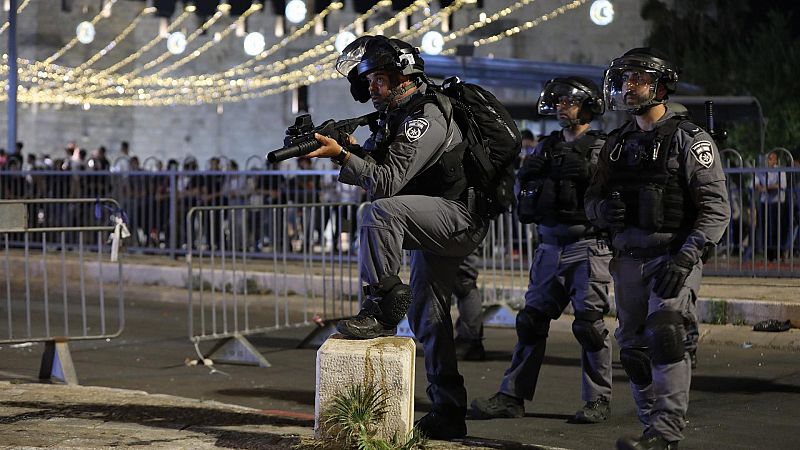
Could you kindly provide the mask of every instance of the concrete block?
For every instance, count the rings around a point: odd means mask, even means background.
[[[401,337],[387,337],[368,340],[348,340],[337,334],[330,337],[320,348],[317,353],[315,415],[315,436],[321,439],[326,437],[326,432],[321,425],[335,395],[356,384],[379,387],[389,394],[387,414],[378,431],[378,436],[389,440],[395,434],[402,437],[412,429],[414,416],[415,346],[413,339]]]

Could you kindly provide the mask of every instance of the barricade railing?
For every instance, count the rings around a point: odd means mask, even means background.
[[[247,336],[264,332],[312,324],[321,320],[354,315],[357,311],[360,288],[354,230],[358,205],[354,203],[333,203],[329,204],[205,206],[191,208],[186,216],[189,318],[189,336],[198,350],[198,356],[220,362],[248,363],[265,367],[270,365],[248,342]],[[252,223],[257,225],[270,246],[259,253],[252,253]],[[200,354],[198,343],[210,340],[218,342],[206,355]]]
[[[175,257],[186,253],[187,231],[185,217],[190,208],[203,206],[247,206],[303,204],[360,203],[364,196],[359,188],[344,185],[336,181],[337,172],[325,170],[262,171],[81,172],[41,171],[14,172],[4,171],[0,184],[0,197],[25,199],[41,197],[62,198],[119,197],[132,235],[128,247],[134,253],[166,254]],[[797,260],[800,250],[800,167],[727,167],[726,172],[733,217],[723,240],[706,263],[707,273],[715,275],[748,276],[800,276]],[[487,253],[484,268],[500,275],[504,268],[520,269],[514,258],[518,255],[529,256],[535,243],[535,235],[510,216],[506,216],[502,226],[496,224],[490,235],[507,251]],[[250,215],[248,250],[253,258],[268,257],[273,247],[266,233],[256,223],[258,215]],[[300,255],[303,243],[291,228],[289,254]],[[733,149],[725,149],[720,153],[728,163],[741,165],[744,161]],[[778,179],[778,187],[763,193],[758,189],[769,179]],[[75,219],[68,215],[63,224],[72,225]]]
[[[39,375],[43,379],[55,378],[77,385],[77,378],[68,348],[69,341],[107,339],[118,337],[123,330],[125,321],[122,285],[122,258],[110,259],[119,249],[108,243],[109,235],[122,230],[116,219],[120,211],[119,204],[112,198],[96,199],[58,199],[0,200],[0,237],[3,248],[3,291],[4,301],[0,302],[0,344],[15,344],[29,342],[42,342],[46,344]]]

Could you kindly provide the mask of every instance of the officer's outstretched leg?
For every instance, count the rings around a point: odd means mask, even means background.
[[[527,306],[518,313],[516,320],[516,329],[518,337],[518,341],[514,349],[511,366],[506,370],[499,392],[494,396],[488,399],[475,399],[471,405],[471,413],[474,418],[482,419],[501,418],[515,418],[524,416],[524,399],[532,400],[535,390],[539,374],[544,359],[551,318],[538,310]]]
[[[369,339],[382,336],[391,336],[396,334],[397,325],[405,315],[412,298],[410,287],[402,282],[398,276],[394,275],[383,278],[379,283],[363,287],[366,298],[358,315],[352,318],[338,322],[336,327],[338,332],[348,337],[358,339]]]
[[[439,256],[423,251],[411,251],[411,278],[413,301],[408,313],[409,323],[415,336],[423,346],[428,384],[427,393],[433,404],[432,412],[420,419],[415,425],[426,436],[433,439],[450,439],[464,437],[467,431],[465,422],[466,406],[466,393],[463,378],[458,372],[450,311],[450,301],[456,278],[456,271],[460,258]]]

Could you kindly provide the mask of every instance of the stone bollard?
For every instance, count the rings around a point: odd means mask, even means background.
[[[366,340],[351,340],[335,334],[325,341],[317,353],[315,413],[315,437],[323,440],[326,436],[326,432],[321,426],[321,418],[329,407],[335,395],[356,384],[379,387],[388,393],[387,413],[383,423],[379,428],[376,437],[390,439],[394,434],[402,438],[412,429],[414,416],[415,344],[412,339],[400,337],[385,337]]]

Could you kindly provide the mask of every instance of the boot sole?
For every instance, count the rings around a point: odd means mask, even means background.
[[[390,330],[386,330],[377,332],[362,332],[358,330],[353,330],[348,328],[342,327],[340,328],[337,324],[336,330],[341,334],[347,338],[354,339],[363,340],[375,338],[380,337],[391,337],[396,335],[397,331],[396,327]]]

